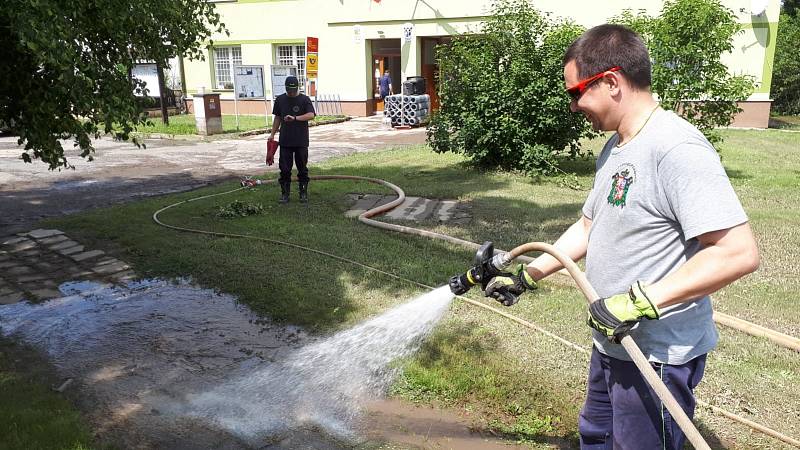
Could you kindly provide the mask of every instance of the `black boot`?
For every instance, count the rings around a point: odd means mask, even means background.
[[[307,203],[308,201],[308,194],[307,192],[308,182],[300,182],[299,185],[299,198],[301,203]]]
[[[289,202],[290,187],[291,183],[289,182],[282,182],[280,183],[281,189],[281,195],[278,203],[285,204]]]

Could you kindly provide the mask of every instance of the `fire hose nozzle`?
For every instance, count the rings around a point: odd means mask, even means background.
[[[471,289],[471,287],[477,284],[484,284],[490,280],[485,280],[485,275],[489,269],[489,264],[497,268],[505,268],[511,263],[507,261],[508,257],[506,253],[500,254],[494,257],[494,249],[492,241],[486,241],[477,251],[474,261],[474,266],[463,274],[451,277],[449,281],[449,286],[452,292],[456,295],[462,295]]]
[[[472,286],[467,279],[467,274],[456,275],[452,276],[449,281],[449,286],[452,293],[456,295],[462,295],[469,291]]]

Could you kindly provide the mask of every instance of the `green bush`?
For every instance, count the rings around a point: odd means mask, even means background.
[[[641,11],[633,14],[629,9],[619,16],[612,17],[608,22],[625,24],[641,34],[648,45],[653,63],[652,89],[659,97],[663,108],[672,110],[697,126],[713,144],[721,139],[716,127],[729,125],[740,110],[736,102],[745,99],[752,93],[754,87],[752,77],[741,75],[731,75],[720,59],[721,54],[732,51],[734,34],[741,31],[734,12],[716,0],[666,0],[660,16],[654,18]]]
[[[773,108],[777,113],[789,115],[800,114],[800,49],[797,44],[800,40],[800,17],[783,12],[780,17],[777,40],[771,91],[773,95]]]
[[[428,142],[437,153],[451,152],[464,154],[475,165],[485,168],[518,169],[531,174],[548,174],[556,170],[558,162],[563,156],[574,157],[580,154],[578,139],[592,133],[583,116],[569,112],[569,98],[565,93],[561,60],[567,47],[584,30],[568,22],[557,21],[537,11],[525,0],[501,0],[492,5],[492,14],[477,33],[457,38],[438,48],[437,57],[440,69],[439,86],[440,110],[433,115],[428,126]]]

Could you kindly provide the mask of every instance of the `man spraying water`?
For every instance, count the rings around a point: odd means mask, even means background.
[[[759,254],[748,220],[713,147],[695,127],[673,113],[661,109],[650,91],[651,67],[648,51],[638,34],[620,25],[602,25],[589,30],[570,45],[563,59],[565,82],[572,112],[582,112],[595,130],[615,132],[598,156],[594,185],[582,209],[582,216],[553,245],[576,262],[586,256],[586,276],[601,298],[589,306],[588,323],[594,330],[586,399],[579,418],[581,449],[683,448],[685,436],[619,343],[627,334],[634,339],[682,409],[691,419],[695,405],[693,391],[703,376],[707,353],[718,343],[709,295],[758,268]],[[510,260],[494,256],[450,282],[454,294],[479,284],[486,295],[510,307],[527,291],[535,290],[537,281],[563,268],[561,261],[544,254],[529,264],[509,268]]]

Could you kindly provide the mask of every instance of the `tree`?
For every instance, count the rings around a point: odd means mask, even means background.
[[[560,157],[576,157],[580,152],[577,140],[591,131],[583,116],[570,113],[568,106],[570,100],[564,89],[561,59],[568,46],[584,30],[567,22],[557,22],[538,12],[525,0],[500,0],[492,5],[492,13],[477,33],[459,37],[438,48],[437,58],[440,69],[438,92],[440,99],[440,109],[432,118],[428,128],[428,141],[435,152],[464,153],[475,165],[486,168],[517,169],[533,174],[551,173],[556,169]]]
[[[0,12],[0,58],[4,63],[0,68],[0,122],[20,137],[18,143],[25,146],[21,157],[28,163],[37,158],[48,164],[50,169],[69,167],[60,139],[73,139],[82,156],[91,158],[93,151],[91,138],[108,132],[121,139],[127,139],[134,127],[147,121],[133,92],[144,92],[144,83],[129,76],[130,69],[136,62],[151,61],[162,63],[179,54],[192,58],[203,58],[202,49],[212,33],[226,31],[212,3],[202,0],[159,1],[147,0],[132,2],[121,0],[5,0]]]
[[[782,11],[792,17],[796,17],[800,8],[800,0],[782,0]]]
[[[774,62],[772,84],[773,109],[777,112],[783,114],[800,114],[800,49],[797,44],[800,40],[800,16],[790,14],[786,8],[786,3],[784,3],[784,12],[780,15],[779,30],[777,38]]]
[[[733,37],[740,29],[734,13],[716,0],[667,0],[659,17],[653,18],[641,11],[634,15],[630,10],[611,18],[609,22],[625,24],[641,34],[648,45],[653,63],[652,89],[659,97],[663,108],[673,110],[694,124],[713,143],[721,140],[717,127],[730,125],[735,114],[741,111],[736,102],[747,98],[752,92],[754,86],[752,77],[741,75],[731,75],[720,59],[721,55],[733,50]]]

